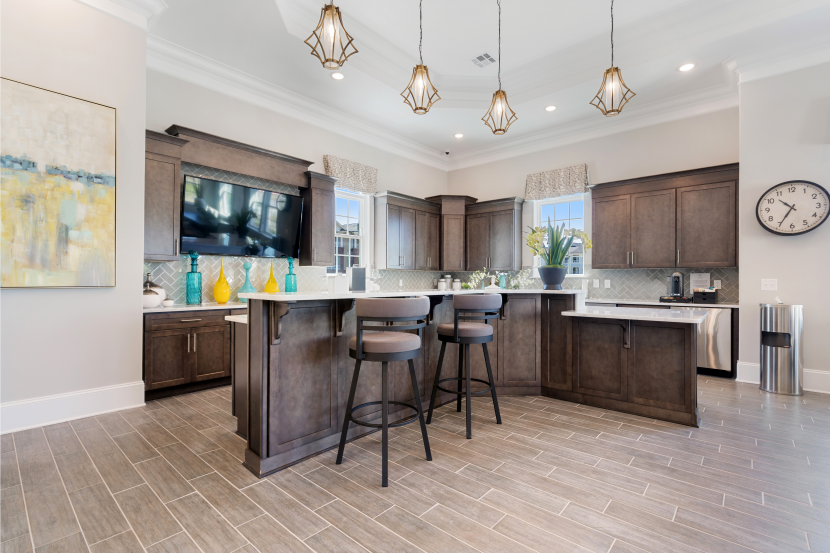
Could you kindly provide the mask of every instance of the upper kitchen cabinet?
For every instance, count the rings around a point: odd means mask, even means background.
[[[335,265],[335,198],[334,185],[338,179],[323,174],[307,171],[309,187],[300,190],[303,201],[303,210],[299,264],[305,266],[331,267]]]
[[[475,203],[478,199],[467,196],[447,195],[440,195],[426,198],[427,201],[438,203],[441,207],[439,235],[439,254],[440,260],[436,268],[443,271],[465,271],[465,245],[466,211],[467,206]]]
[[[516,271],[521,269],[521,231],[523,199],[517,197],[475,203],[468,205],[466,211],[466,270],[478,270],[483,267],[494,270]]]
[[[144,259],[155,261],[168,261],[178,259],[180,244],[180,229],[179,222],[181,194],[181,176],[180,169],[182,154],[182,147],[189,141],[148,130],[145,134],[145,193],[144,216]]]
[[[440,211],[440,205],[421,199],[389,191],[385,191],[375,194],[375,264],[377,269],[437,270],[440,251],[437,237]]]
[[[597,185],[592,189],[593,219],[592,223],[593,259],[592,267],[597,269],[698,267],[709,268],[737,266],[736,204],[737,198],[738,164],[722,166]]]

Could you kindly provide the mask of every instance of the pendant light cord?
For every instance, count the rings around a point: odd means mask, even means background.
[[[501,90],[502,86],[500,74],[500,63],[501,41],[501,5],[500,0],[497,0],[498,10],[498,68],[498,72],[499,90]]]
[[[419,20],[420,32],[419,53],[421,65],[423,65],[422,47],[423,37],[422,14],[422,6],[423,0],[420,0],[419,9]]]
[[[614,23],[613,8],[614,0],[611,0],[611,67],[614,67]]]

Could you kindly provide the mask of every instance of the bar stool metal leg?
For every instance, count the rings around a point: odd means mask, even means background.
[[[488,373],[488,379],[490,383],[491,392],[497,423],[502,425],[495,387],[495,385],[491,367],[488,349],[486,343],[482,343],[486,368]]]
[[[432,461],[431,453],[422,406],[418,384],[413,361],[412,359],[408,360],[408,361],[411,380],[415,398],[415,402],[418,412],[427,461]]]
[[[471,400],[472,396],[471,381],[470,358],[470,344],[464,344],[463,347],[464,351],[466,379],[466,435],[467,439],[471,439],[471,413],[472,405]]]
[[[382,487],[388,487],[388,362],[383,362],[382,365]]]
[[[337,458],[336,459],[336,464],[341,464],[345,447],[352,409],[361,365],[361,360],[356,360],[349,396],[346,409]]]
[[[458,352],[458,356],[457,393],[457,412],[461,412],[462,385],[463,373],[464,353],[464,349],[463,345],[459,344]]]
[[[446,350],[446,342],[442,342],[440,353],[433,386],[428,414],[426,421],[426,424],[430,424],[435,404],[437,397],[438,387],[440,379],[445,350]]]

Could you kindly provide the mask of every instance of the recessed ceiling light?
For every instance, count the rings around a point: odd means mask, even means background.
[[[336,80],[341,80],[344,78],[344,74],[343,74],[339,72],[336,72],[331,74],[332,78]]]
[[[545,108],[546,111],[551,112],[555,110],[556,108],[556,106],[550,105]]]
[[[694,64],[690,63],[683,65],[679,67],[679,71],[685,72],[690,70],[694,68],[695,66]]]
[[[456,138],[462,138],[463,136],[463,134],[462,133],[458,133],[453,136]]]

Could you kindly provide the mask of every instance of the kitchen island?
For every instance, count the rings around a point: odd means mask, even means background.
[[[707,315],[684,313],[686,319],[660,320],[647,309],[601,308],[611,320],[586,308],[583,290],[500,290],[504,302],[498,318],[492,321],[495,338],[489,349],[497,393],[504,395],[544,395],[696,426],[694,326]],[[394,297],[429,296],[431,307],[419,357],[414,361],[420,389],[413,391],[405,362],[390,363],[390,400],[411,402],[417,392],[427,408],[440,346],[436,325],[453,321],[452,294],[478,293],[482,290],[444,291],[410,291],[331,294],[242,294],[248,301],[248,378],[234,380],[235,412],[245,411],[246,424],[238,430],[248,440],[244,466],[261,477],[337,445],[355,362],[348,356],[348,341],[355,333],[354,300],[360,297]],[[359,404],[380,398],[380,364],[364,363],[355,401]],[[474,348],[470,363],[473,378],[487,379],[482,353]],[[380,417],[379,406],[369,406],[356,414],[367,422]],[[444,366],[456,366],[458,347],[447,347]],[[351,440],[373,430],[353,425],[348,436]],[[440,395],[436,402],[441,405],[455,396]]]

